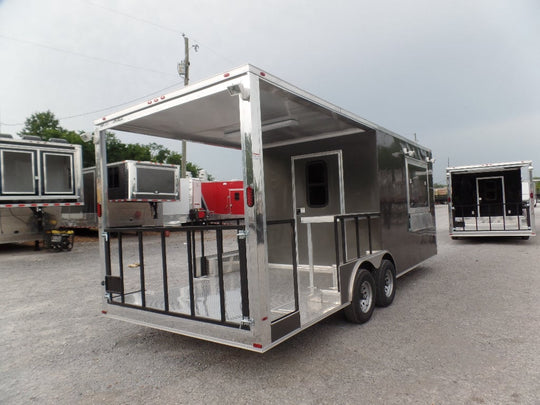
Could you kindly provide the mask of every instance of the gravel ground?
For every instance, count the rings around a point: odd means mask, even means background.
[[[100,315],[101,279],[96,238],[78,238],[71,253],[34,252],[30,245],[0,245],[1,308],[0,315],[0,404],[69,404],[226,403],[243,404],[260,403],[333,404],[337,403],[400,404],[540,404],[540,265],[540,237],[528,240],[508,239],[449,240],[446,207],[438,206],[437,211],[439,254],[399,280],[397,294],[393,306],[376,310],[370,322],[360,326],[345,322],[341,314],[337,314],[305,331],[263,355],[180,336],[105,318]]]

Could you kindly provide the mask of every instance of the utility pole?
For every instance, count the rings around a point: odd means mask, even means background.
[[[189,50],[190,48],[189,43],[189,39],[184,33],[182,35],[184,39],[185,57],[183,61],[178,64],[178,71],[179,75],[184,77],[184,84],[186,87],[189,83],[189,69],[190,65],[189,56]],[[181,172],[181,177],[186,178],[186,164],[187,160],[186,158],[187,152],[187,148],[186,141],[182,139],[182,149]],[[192,45],[196,52],[199,46],[197,45]]]
[[[185,57],[183,63],[183,67],[184,85],[187,86],[189,82],[189,64],[190,66],[189,57],[189,38],[183,34],[184,39]],[[181,170],[181,177],[184,178],[186,177],[186,166],[187,158],[186,160],[187,150],[187,145],[186,140],[182,140],[182,147]],[[179,74],[182,75],[180,72],[180,65],[179,68]]]

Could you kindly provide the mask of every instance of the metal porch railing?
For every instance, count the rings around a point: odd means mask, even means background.
[[[530,229],[531,223],[531,214],[528,202],[519,202],[515,203],[496,203],[486,204],[488,203],[479,204],[453,205],[453,229],[462,228],[462,231],[512,231]],[[522,220],[525,219],[526,228],[523,227]]]
[[[215,224],[197,226],[126,228],[109,228],[104,232],[106,274],[105,285],[109,303],[174,316],[246,329],[249,329],[249,307],[246,250],[246,239],[241,231],[245,228],[241,225]],[[232,259],[238,267],[239,282],[233,281],[233,286],[224,271],[224,232],[236,232]],[[138,263],[134,265],[126,265],[126,238],[130,238],[131,251],[138,251]],[[216,266],[217,274],[212,274],[213,284],[208,284],[208,257]],[[132,279],[129,288],[126,284],[126,267],[132,272],[138,270],[138,281]],[[145,255],[146,245],[159,245],[160,255]],[[226,311],[233,312],[231,305],[238,309],[238,298],[241,309],[237,320],[231,320]],[[220,308],[209,315],[211,311],[201,312],[196,310],[199,305],[212,305]],[[175,290],[174,303],[184,301],[184,310],[172,306],[171,290]],[[151,281],[153,286],[160,286],[159,291],[149,290],[147,284]],[[175,239],[177,246],[171,246],[171,236],[181,234]],[[177,285],[172,284],[172,268]],[[215,234],[215,240],[206,237],[210,233]],[[182,270],[187,270],[187,274],[177,274]],[[215,253],[207,255],[211,247]],[[113,256],[116,256],[117,264],[113,264]],[[184,263],[177,260],[179,255]],[[209,302],[217,297],[217,302]],[[195,296],[200,289],[201,295]],[[183,249],[178,244],[186,245]],[[152,274],[147,270],[152,267]],[[132,243],[135,235],[136,241]],[[199,281],[207,283],[202,285]],[[187,269],[185,264],[187,257]]]
[[[336,215],[334,218],[334,235],[335,241],[336,263],[338,266],[359,258],[363,256],[363,248],[372,255],[373,251],[372,224],[373,219],[380,217],[380,213],[376,212],[371,213],[356,213],[340,215]],[[355,255],[351,255],[348,248],[348,238],[346,230],[346,226],[347,222],[354,222],[354,239]],[[362,221],[365,221],[367,225],[367,249],[361,245],[360,230],[360,225]]]

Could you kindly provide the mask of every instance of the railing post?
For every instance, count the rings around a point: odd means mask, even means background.
[[[223,262],[223,232],[220,228],[216,230],[217,257],[219,284],[220,306],[220,311],[221,321],[224,322],[226,321],[225,300],[224,285]]]
[[[125,303],[124,279],[123,253],[122,234],[121,232],[120,232],[117,233],[118,237],[118,248],[119,252],[118,256],[119,264],[119,275],[122,281],[122,286],[121,303]]]
[[[371,217],[369,214],[367,217],[368,235],[369,249],[371,255],[373,253],[372,244],[371,225]]]
[[[360,246],[359,227],[359,217],[357,216],[355,216],[355,226],[356,240],[357,254],[357,258],[360,258],[361,256]]]
[[[163,282],[164,304],[164,309],[167,313],[169,310],[169,306],[168,285],[167,262],[166,248],[166,244],[165,231],[161,231],[161,241],[162,263],[162,274]]]
[[[189,286],[190,296],[190,314],[193,318],[195,315],[195,308],[194,285],[194,279],[193,268],[192,245],[192,236],[191,233],[193,232],[188,230],[186,233],[187,243],[188,265]]]
[[[292,253],[293,275],[294,292],[295,306],[295,311],[299,310],[298,284],[297,272],[296,249],[296,243],[295,224],[293,219],[290,222],[291,227]]]
[[[247,268],[246,245],[246,237],[245,233],[239,232],[237,238],[239,250],[240,277],[241,288],[242,312],[242,316],[244,319],[249,318],[249,296],[248,291]]]
[[[146,307],[145,286],[144,256],[143,249],[143,236],[142,231],[137,231],[138,238],[139,254],[140,281],[141,297],[141,304],[143,308]]]
[[[338,224],[339,218],[335,216],[334,221],[334,239],[335,243],[336,263],[336,268],[338,268],[340,264],[339,244],[338,229]]]
[[[344,217],[341,222],[341,238],[343,253],[344,262],[347,262],[348,260],[347,250],[346,239],[345,229],[346,227],[346,220]]]

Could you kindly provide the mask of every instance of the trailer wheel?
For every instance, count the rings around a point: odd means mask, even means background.
[[[376,305],[380,307],[387,307],[393,302],[395,294],[396,284],[396,273],[394,264],[389,260],[386,259],[381,262],[381,266],[374,272],[374,276],[376,285]]]
[[[351,305],[344,309],[345,318],[351,322],[361,324],[366,322],[371,318],[375,305],[375,298],[376,294],[375,281],[373,277],[367,269],[360,269],[355,278],[353,289],[353,295]]]

